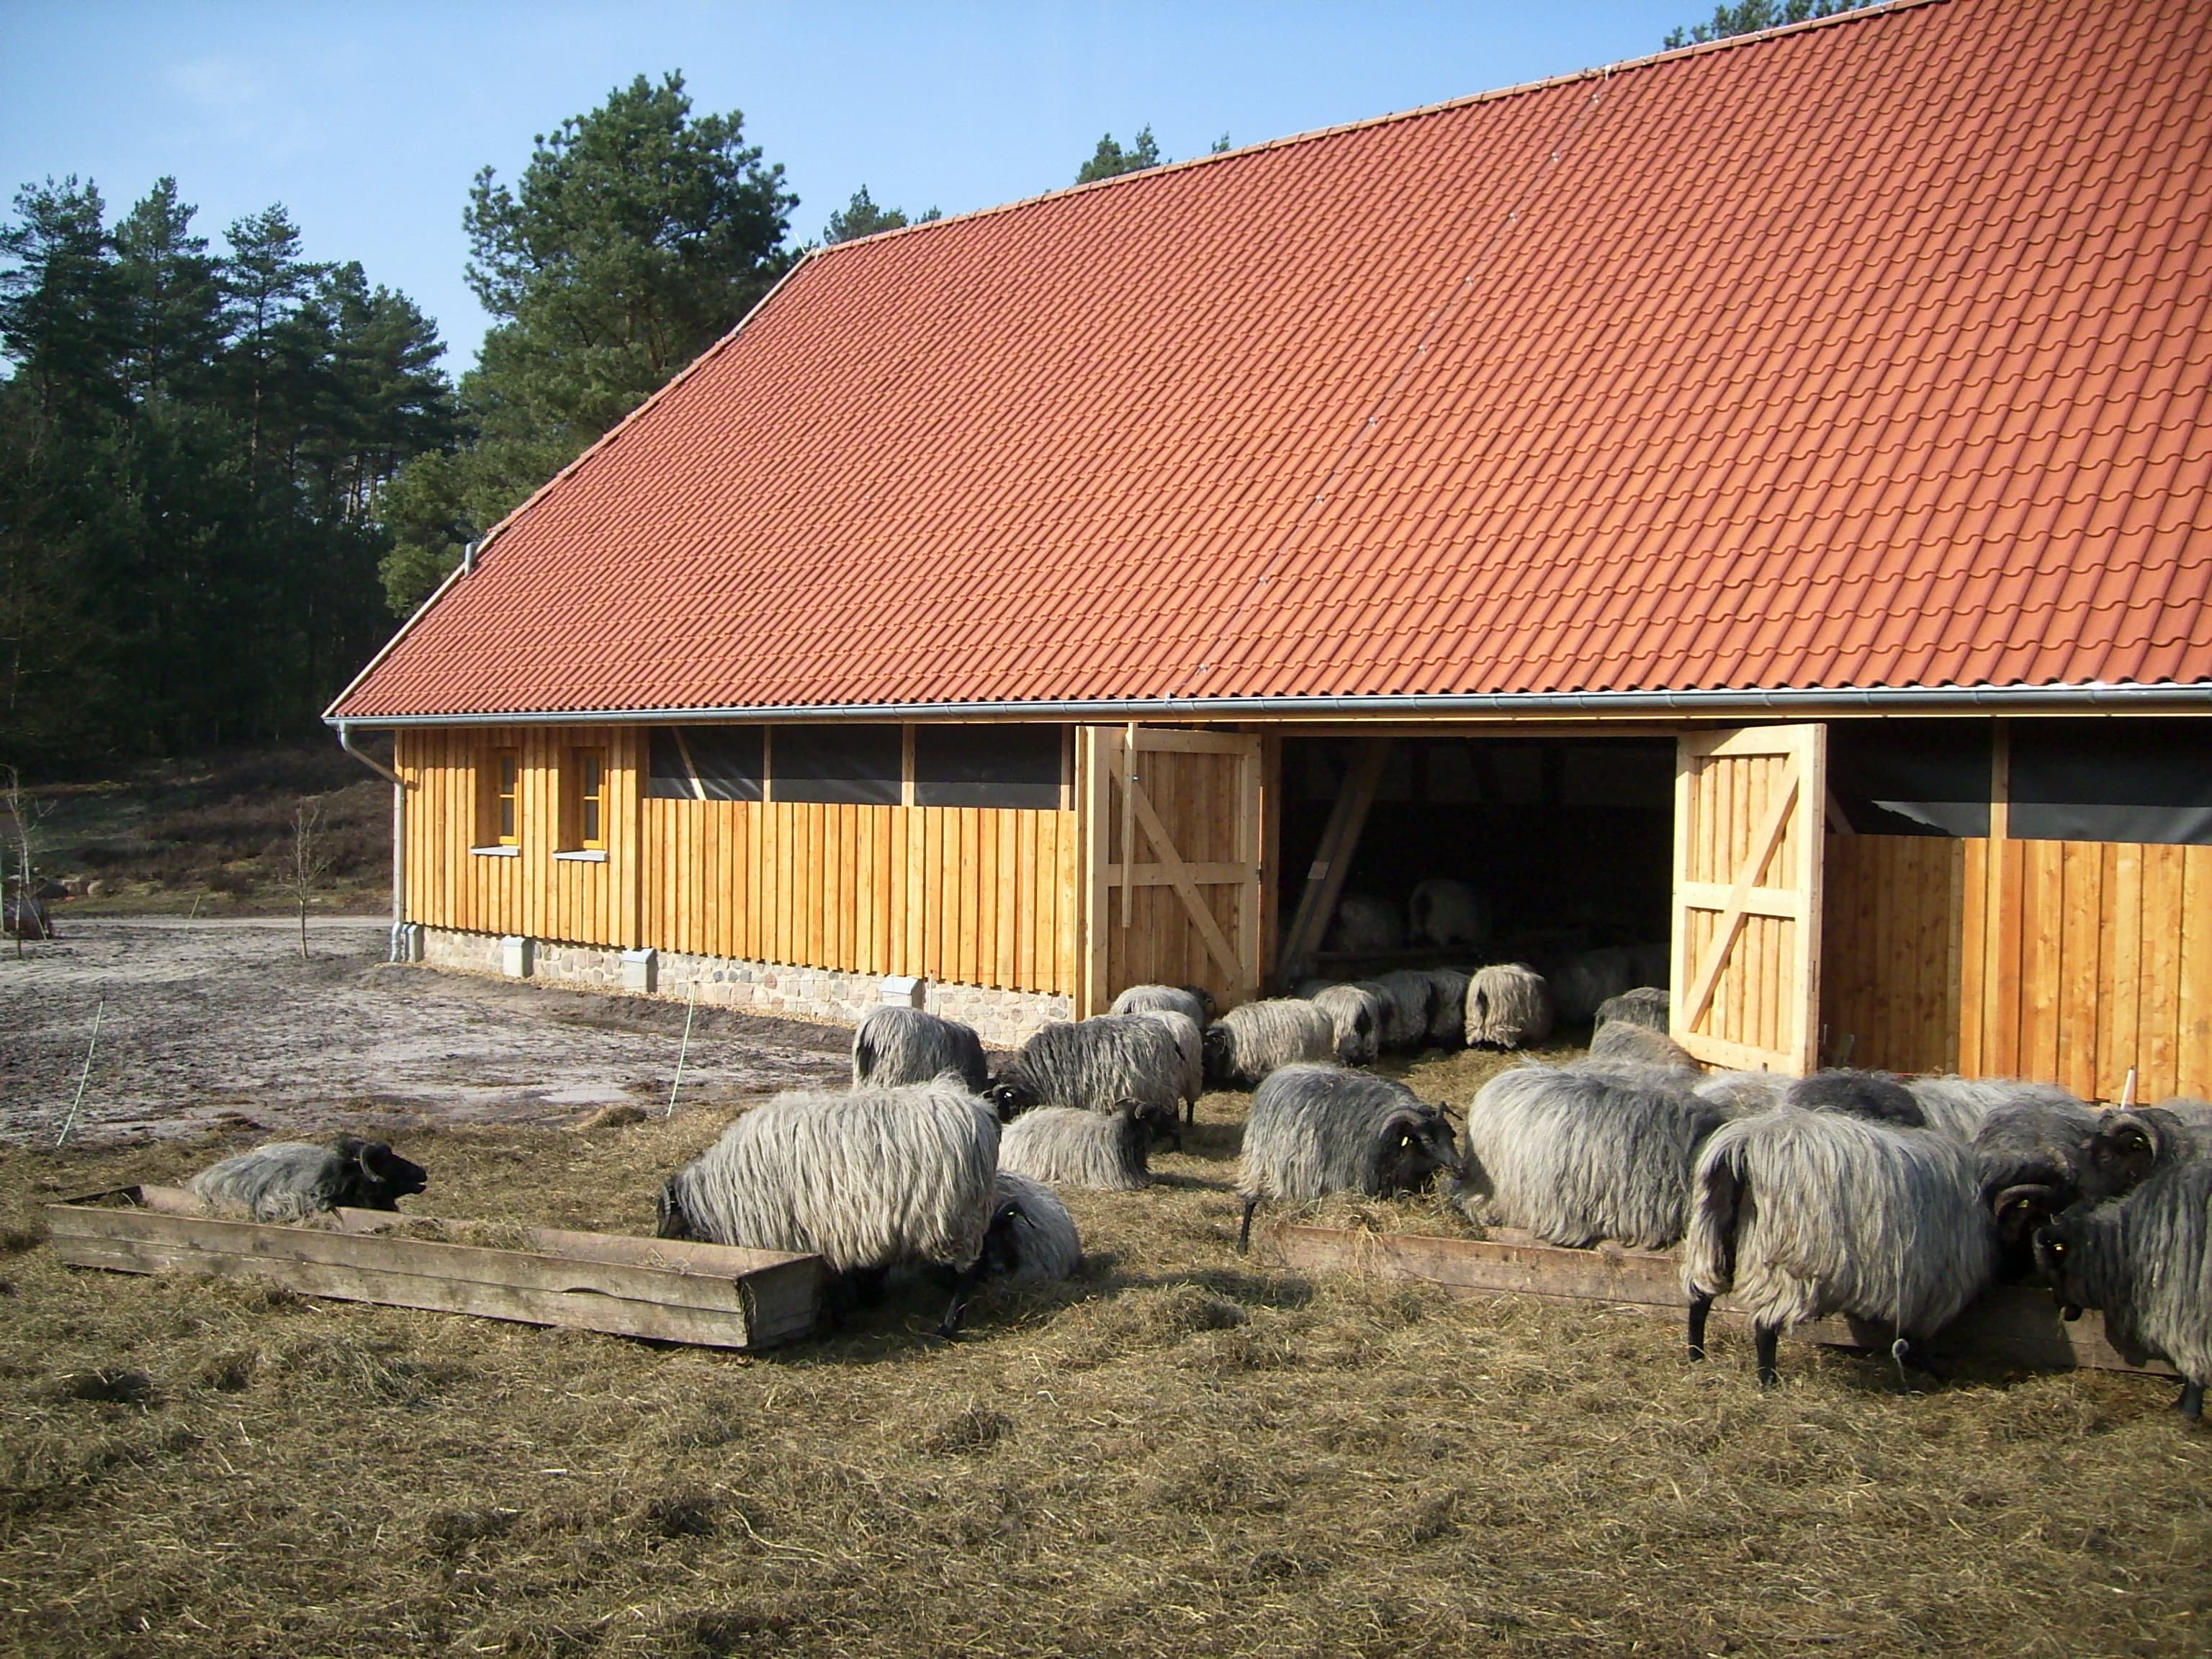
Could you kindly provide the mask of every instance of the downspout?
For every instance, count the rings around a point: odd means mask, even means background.
[[[337,722],[338,740],[343,750],[392,784],[392,909],[388,960],[393,963],[405,962],[406,893],[405,842],[406,838],[406,786],[398,774],[354,746],[350,722]]]

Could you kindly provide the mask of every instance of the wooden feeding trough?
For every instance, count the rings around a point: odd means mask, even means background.
[[[1456,1297],[1510,1294],[1628,1307],[1683,1321],[1686,1307],[1674,1255],[1610,1246],[1585,1249],[1548,1246],[1523,1232],[1499,1228],[1484,1240],[1277,1224],[1255,1230],[1254,1255],[1271,1266],[1303,1272],[1340,1272],[1433,1283]],[[2094,1368],[2173,1376],[2163,1361],[2140,1366],[2129,1362],[2106,1340],[2101,1314],[2088,1312],[2074,1322],[2063,1322],[2048,1291],[2016,1285],[1994,1286],[1925,1346],[1934,1354],[2030,1368]],[[1866,1321],[1832,1318],[1795,1328],[1792,1340],[1886,1351],[1895,1333]],[[1715,1306],[1717,1323],[1745,1325],[1745,1316],[1724,1297]]]
[[[823,1273],[819,1257],[702,1243],[537,1228],[500,1229],[501,1248],[434,1236],[466,1233],[475,1224],[345,1208],[305,1226],[220,1218],[185,1189],[141,1185],[47,1206],[52,1245],[66,1263],[138,1273],[179,1270],[232,1277],[261,1277],[309,1295],[732,1349],[760,1349],[810,1334],[815,1324]]]

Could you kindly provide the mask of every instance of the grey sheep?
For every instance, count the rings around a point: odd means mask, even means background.
[[[2187,1109],[2196,1103],[2178,1099],[2154,1105],[2095,1114],[2096,1124],[2087,1151],[2088,1173],[2083,1183],[2085,1197],[2094,1200],[2119,1196],[2142,1182],[2160,1168],[2170,1163],[2212,1153],[2212,1117],[2193,1120]]]
[[[219,1162],[191,1176],[186,1187],[215,1210],[245,1214],[258,1221],[286,1222],[343,1206],[395,1212],[398,1199],[425,1191],[428,1174],[422,1167],[394,1153],[387,1145],[343,1134],[330,1146],[290,1142],[268,1143]]]
[[[1348,1066],[1370,1065],[1378,1056],[1389,1012],[1378,992],[1363,985],[1335,984],[1316,993],[1310,1000],[1329,1018],[1334,1032],[1334,1057],[1339,1064]]]
[[[1868,1121],[1917,1128],[1928,1127],[1928,1120],[1918,1102],[1894,1075],[1881,1072],[1828,1068],[1787,1084],[1782,1103],[1808,1111],[1845,1115]]]
[[[1166,1030],[1175,1040],[1183,1064],[1180,1089],[1185,1121],[1194,1121],[1194,1105],[1205,1090],[1202,1028],[1188,1014],[1176,1009],[1150,1007],[1135,1011],[1136,1017],[1152,1019]]]
[[[1445,949],[1479,950],[1489,943],[1492,927],[1489,907],[1480,891],[1464,881],[1449,878],[1430,878],[1414,886],[1407,900],[1408,934],[1413,944]]]
[[[1701,1070],[1691,1054],[1664,1031],[1642,1024],[1613,1020],[1599,1025],[1588,1050],[1592,1061],[1615,1065],[1644,1067],[1695,1077]]]
[[[1110,1114],[1125,1101],[1161,1106],[1173,1118],[1185,1084],[1184,1057],[1177,1038],[1158,1020],[1144,1014],[1104,1015],[1073,1023],[1049,1023],[1029,1037],[1012,1062],[999,1073],[984,1094],[1007,1120],[1036,1105],[1060,1105]]]
[[[1723,1070],[1711,1073],[1692,1083],[1693,1093],[1721,1108],[1730,1117],[1746,1116],[1778,1106],[1790,1079],[1784,1074],[1768,1072]]]
[[[1456,1180],[1462,1166],[1449,1121],[1441,1107],[1423,1102],[1401,1083],[1336,1066],[1301,1064],[1272,1073],[1256,1092],[1244,1133],[1238,1182],[1243,1207],[1238,1248],[1247,1249],[1253,1213],[1262,1200],[1306,1200],[1343,1190],[1376,1194],[1415,1189],[1438,1170]]]
[[[1142,984],[1126,988],[1115,998],[1109,1012],[1120,1014],[1162,1010],[1181,1012],[1189,1017],[1202,1032],[1214,1016],[1214,1000],[1202,986],[1175,987],[1158,984]]]
[[[2034,1237],[2035,1260],[2069,1321],[2087,1308],[2102,1309],[2107,1337],[2122,1355],[2138,1365],[2155,1357],[2170,1362],[2185,1379],[2178,1408],[2190,1424],[2201,1420],[2206,1383],[2212,1381],[2212,1158],[2195,1153],[2168,1159],[2124,1197],[2075,1206],[2039,1230]]]
[[[1470,974],[1453,968],[1439,968],[1428,970],[1433,993],[1428,1040],[1433,1045],[1454,1049],[1464,1045],[1465,1039],[1465,1006]]]
[[[1398,904],[1370,894],[1346,893],[1340,899],[1327,935],[1325,948],[1333,952],[1356,955],[1370,955],[1401,949],[1405,942],[1405,918]]]
[[[1955,1075],[1932,1075],[1906,1079],[1904,1085],[1919,1105],[1929,1126],[1971,1145],[1986,1118],[1999,1107],[2023,1102],[2080,1105],[2075,1097],[2057,1085],[2002,1079],[1972,1079]]]
[[[1433,1017],[1437,985],[1427,971],[1410,969],[1392,971],[1360,983],[1375,991],[1383,1000],[1385,1018],[1381,1040],[1382,1047],[1394,1050],[1417,1049],[1425,1042]]]
[[[887,1005],[872,1008],[864,1016],[855,1031],[852,1048],[852,1086],[893,1087],[924,1083],[948,1072],[960,1077],[970,1092],[980,1092],[989,1082],[988,1065],[980,1037],[973,1028],[921,1010]]]
[[[1691,1358],[1703,1358],[1707,1316],[1716,1296],[1731,1291],[1753,1319],[1758,1374],[1763,1385],[1776,1382],[1778,1339],[1796,1323],[1839,1312],[1875,1322],[1896,1333],[1896,1357],[1925,1365],[1913,1345],[1942,1329],[1989,1285],[1999,1261],[1996,1227],[1978,1200],[1977,1165],[1970,1152],[1946,1135],[1838,1112],[1807,1110],[1786,1103],[1765,1113],[1729,1121],[1710,1137],[1697,1163],[1682,1261]]]
[[[1328,1060],[1335,1048],[1335,1027],[1327,1013],[1304,998],[1280,998],[1247,1003],[1230,1010],[1204,1032],[1202,1041],[1206,1081],[1210,1087],[1255,1088],[1274,1071],[1290,1064]]]
[[[1148,1155],[1155,1137],[1173,1132],[1172,1115],[1162,1121],[1158,1107],[1130,1103],[1111,1115],[1066,1107],[1042,1107],[1023,1114],[1005,1128],[1000,1151],[1000,1167],[1054,1186],[1072,1186],[1100,1190],[1134,1190],[1149,1185]]]
[[[1601,1030],[1608,1024],[1621,1023],[1643,1026],[1664,1033],[1669,1030],[1670,994],[1664,988],[1647,985],[1628,989],[1600,1003],[1595,1016],[1595,1025]]]
[[[981,1255],[985,1278],[1064,1279],[1073,1276],[1082,1263],[1079,1230],[1065,1205],[1048,1186],[1003,1166],[995,1177],[994,1213]]]
[[[1504,1072],[1487,1081],[1469,1107],[1463,1137],[1466,1186],[1461,1203],[1473,1219],[1525,1229],[1548,1243],[1580,1248],[1608,1238],[1636,1248],[1661,1249],[1674,1244],[1685,1231],[1692,1175],[1700,1145],[1727,1120],[1721,1109],[1692,1094],[1681,1079],[1655,1073],[1626,1073],[1601,1067],[1527,1066]]]
[[[956,1332],[993,1213],[1000,1126],[989,1107],[945,1078],[930,1083],[842,1093],[800,1091],[781,1094],[732,1121],[718,1141],[667,1179],[659,1200],[659,1236],[821,1255],[829,1271],[872,1290],[894,1265],[948,1264],[959,1276],[939,1334]]]
[[[1470,976],[1465,1007],[1464,1034],[1467,1045],[1516,1048],[1540,1044],[1551,1035],[1554,1022],[1553,1006],[1547,981],[1526,963],[1486,965]]]
[[[1567,958],[1547,975],[1557,1020],[1569,1024],[1591,1020],[1606,1000],[1622,994],[1638,983],[1632,950],[1627,947],[1607,947],[1581,951]]]
[[[2033,1239],[2035,1230],[2084,1197],[2102,1198],[2112,1189],[2094,1156],[2100,1133],[2100,1115],[2064,1091],[2039,1085],[2016,1085],[2013,1097],[1998,1101],[1985,1111],[1969,1143],[1978,1168],[1980,1199],[1997,1225],[2002,1254],[2001,1275],[2008,1279],[2023,1277],[2033,1268]],[[1908,1085],[1926,1109],[1929,1103],[1917,1081]],[[1931,1127],[1942,1128],[1931,1111]]]

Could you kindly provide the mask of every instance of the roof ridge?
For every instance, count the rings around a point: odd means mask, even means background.
[[[1847,22],[1859,21],[1951,0],[1879,0],[1875,3],[1757,31],[1607,63],[1374,116],[1360,118],[1069,185],[934,219],[910,223],[807,250],[819,256],[1016,211],[1080,194],[1138,184],[1165,175],[1313,143],[1346,133],[1437,116],[1484,103],[1528,95],[1565,85],[1597,80],[1677,60],[1769,42],[1778,38]]]

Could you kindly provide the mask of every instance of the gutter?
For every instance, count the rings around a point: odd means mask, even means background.
[[[410,959],[405,947],[406,908],[406,786],[399,775],[353,745],[351,722],[334,722],[342,750],[392,784],[392,915],[388,961],[398,963]]]
[[[1344,696],[1297,696],[856,703],[806,706],[787,704],[428,714],[325,718],[342,732],[349,725],[373,727],[633,724],[714,721],[806,722],[943,719],[1162,720],[1225,720],[1270,716],[1327,718],[1456,714],[1547,720],[1562,715],[1671,714],[1710,718],[1764,714],[1814,714],[1820,712],[1899,715],[1919,712],[2106,711],[2212,710],[2212,680],[2184,685],[2093,682],[2069,685],[1660,691]]]

